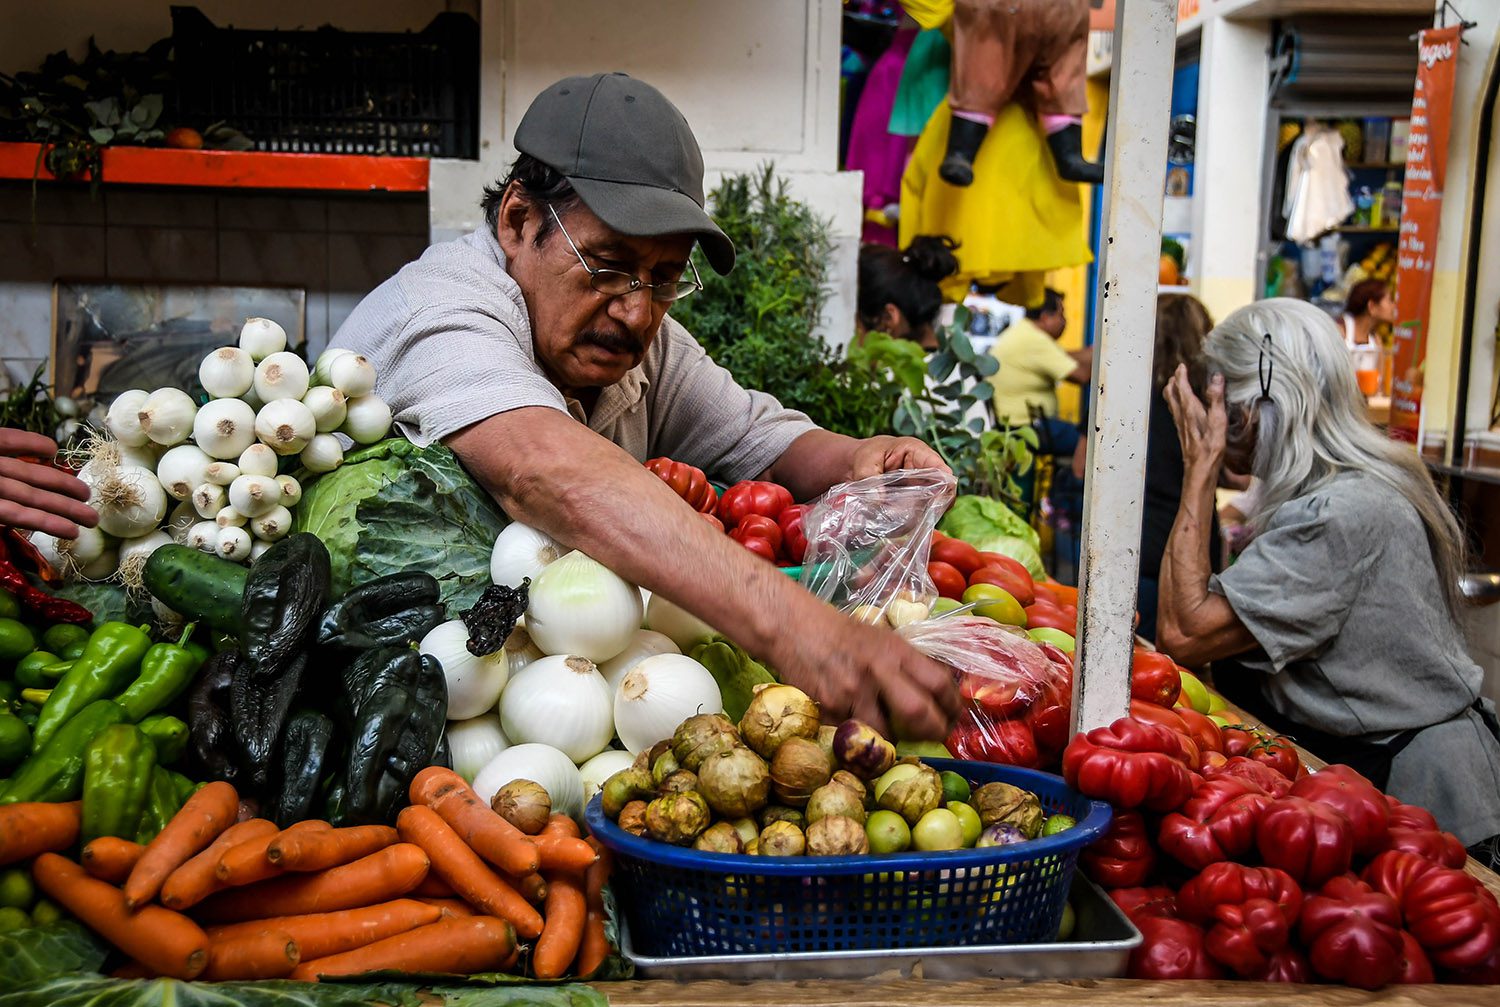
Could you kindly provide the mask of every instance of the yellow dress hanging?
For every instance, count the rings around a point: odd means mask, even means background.
[[[951,112],[945,101],[935,109],[918,140],[902,178],[899,230],[901,248],[920,235],[947,235],[958,241],[959,273],[943,284],[945,295],[960,300],[971,283],[1001,286],[1000,297],[1013,303],[1028,305],[1040,303],[1046,271],[1088,263],[1092,259],[1084,237],[1082,186],[1058,179],[1046,141],[1029,113],[1017,103],[1007,106],[997,117],[974,161],[975,182],[967,188],[957,188],[939,179],[937,169],[945,155]]]

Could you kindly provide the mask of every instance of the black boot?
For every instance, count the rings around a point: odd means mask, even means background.
[[[1087,161],[1082,155],[1082,125],[1072,124],[1048,135],[1047,140],[1054,157],[1058,176],[1064,180],[1100,186],[1104,180],[1104,169],[1102,164]]]
[[[947,153],[939,169],[939,176],[949,184],[960,187],[967,187],[973,183],[973,162],[989,128],[986,124],[956,116],[952,118],[947,145]]]

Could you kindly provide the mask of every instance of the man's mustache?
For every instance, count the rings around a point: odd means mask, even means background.
[[[628,333],[620,332],[589,331],[582,334],[581,340],[586,343],[614,353],[633,355],[642,355],[645,349],[643,342]]]

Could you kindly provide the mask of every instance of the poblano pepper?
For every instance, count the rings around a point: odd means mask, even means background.
[[[132,721],[138,721],[169,704],[187,689],[203,660],[186,645],[195,627],[189,623],[177,643],[158,643],[152,646],[141,660],[139,676],[116,700]]]
[[[179,792],[177,783],[172,774],[159,766],[152,771],[148,795],[135,839],[137,843],[148,844],[156,837],[181,807],[184,801]]]
[[[130,724],[116,724],[103,730],[90,741],[86,749],[82,794],[82,811],[81,842],[85,843],[102,836],[133,837],[138,830],[148,796],[157,759],[154,745],[140,729]]]
[[[229,701],[235,670],[239,662],[238,653],[226,650],[210,660],[190,693],[188,704],[190,742],[196,761],[209,779],[234,783],[239,775],[236,744],[229,713]]]
[[[83,653],[58,683],[41,711],[34,731],[35,745],[39,748],[45,745],[68,720],[95,701],[115,696],[133,680],[143,657],[151,645],[150,637],[144,629],[118,622],[105,622],[90,636]]]
[[[418,683],[422,675],[421,658],[417,652],[408,648],[380,648],[364,652],[346,668],[343,675],[349,708],[350,740],[345,777],[344,815],[350,824],[377,824],[388,820],[388,809],[382,805],[382,785],[388,765],[395,759],[403,736],[405,721],[418,707]]]
[[[271,780],[275,750],[308,661],[307,651],[314,643],[330,580],[330,558],[326,548],[316,536],[300,532],[275,543],[252,567],[246,581],[241,611],[240,662],[234,672],[230,692],[230,714],[251,786],[263,791]]]
[[[402,572],[381,577],[353,589],[325,611],[320,623],[318,642],[320,647],[346,652],[382,646],[400,646],[415,643],[447,618],[440,601],[440,587],[435,578],[424,572]]]
[[[46,745],[35,747],[31,756],[18,769],[0,794],[0,805],[24,802],[64,802],[76,799],[81,791],[86,748],[93,738],[108,727],[124,722],[125,714],[122,708],[108,700],[96,700],[78,713],[54,733]]]
[[[315,817],[314,804],[321,792],[324,776],[336,757],[331,748],[335,732],[334,724],[328,717],[316,711],[303,709],[296,712],[289,718],[281,746],[282,776],[279,791],[274,801],[273,820],[284,829],[296,822]]]
[[[426,766],[438,764],[438,751],[445,738],[447,707],[447,692],[446,679],[441,663],[432,655],[421,655],[414,702],[404,723],[394,756],[387,762],[377,793],[377,801],[388,821],[405,803],[412,779]]]

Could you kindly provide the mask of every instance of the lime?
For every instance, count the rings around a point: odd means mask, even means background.
[[[23,688],[40,688],[45,687],[52,681],[42,674],[42,669],[56,663],[60,660],[56,655],[45,650],[35,650],[21,658],[17,663],[14,670],[14,679]]]
[[[1071,939],[1076,927],[1076,913],[1071,902],[1066,902],[1057,935],[1059,941],[1065,941]]]
[[[1041,836],[1045,837],[1059,834],[1076,826],[1076,819],[1066,815],[1059,814],[1048,817],[1043,825]]]
[[[18,764],[30,754],[32,738],[30,727],[20,718],[8,712],[0,712],[0,771]]]
[[[0,907],[28,909],[35,899],[35,887],[28,872],[20,868],[11,868],[0,873]]]
[[[870,814],[865,826],[872,853],[882,854],[903,852],[911,846],[912,834],[904,819],[900,815],[888,810],[881,810]]]
[[[973,847],[983,829],[983,824],[976,810],[968,803],[955,800],[947,803],[946,808],[958,818],[962,832],[964,848]]]
[[[1049,627],[1038,627],[1027,630],[1028,637],[1036,642],[1049,643],[1070,654],[1075,651],[1075,638],[1064,631]]]
[[[0,908],[0,933],[30,928],[32,924],[31,918],[23,909],[11,907]]]
[[[36,926],[41,927],[50,926],[64,919],[64,913],[56,904],[44,898],[36,902],[31,911],[31,916]]]
[[[70,644],[61,651],[58,656],[63,661],[74,661],[80,658],[86,649],[87,641],[76,641]]]
[[[1208,713],[1213,714],[1227,709],[1227,701],[1219,694],[1211,690],[1208,692],[1209,698],[1209,706]]]
[[[965,603],[977,603],[973,611],[977,614],[1003,624],[1025,627],[1027,622],[1025,612],[1017,600],[1008,592],[994,585],[982,583],[969,586],[963,594],[962,599]]]
[[[0,589],[0,618],[17,619],[21,613],[20,605],[14,595],[7,590]]]
[[[915,849],[925,851],[953,850],[962,848],[964,844],[963,829],[958,817],[955,813],[945,808],[938,808],[924,814],[912,830],[912,844]]]
[[[960,774],[950,771],[945,771],[940,774],[943,791],[942,800],[944,804],[951,802],[966,802],[970,799],[971,793],[970,785]]]
[[[60,654],[70,646],[80,643],[86,643],[90,635],[87,629],[80,626],[71,624],[59,624],[48,628],[44,633],[42,639],[43,646],[48,650]]]
[[[1208,714],[1211,710],[1211,701],[1208,689],[1195,675],[1186,671],[1180,671],[1181,687],[1181,700],[1197,712],[1201,714]],[[1182,701],[1178,705],[1185,705]]]
[[[13,618],[0,618],[0,660],[15,661],[32,652],[37,646],[36,638],[30,628]]]

